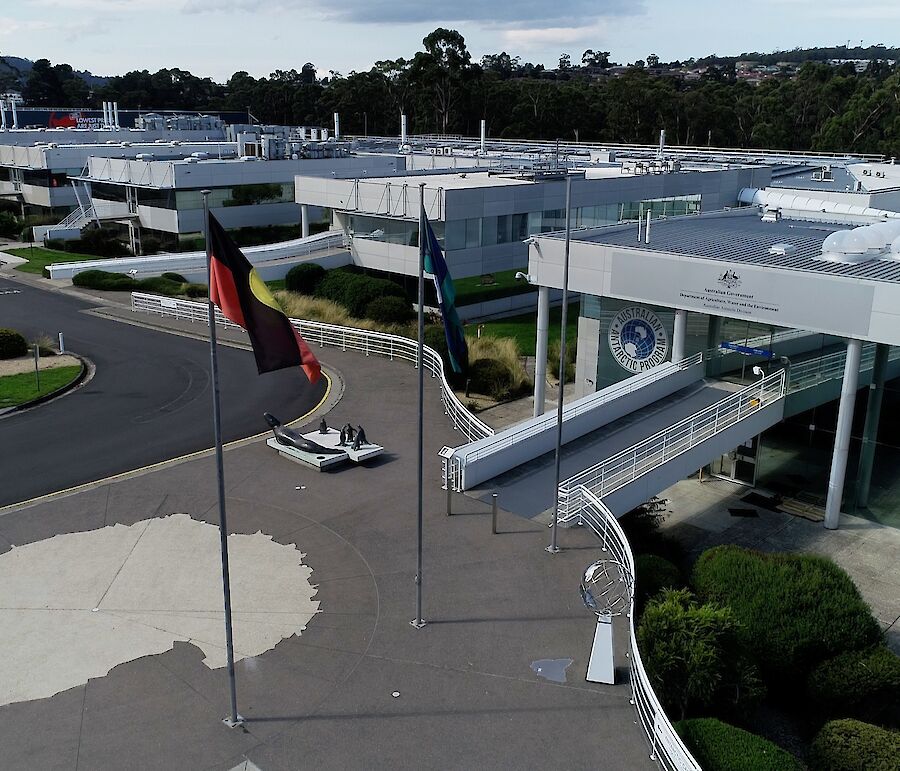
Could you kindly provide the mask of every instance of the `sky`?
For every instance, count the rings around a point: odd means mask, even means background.
[[[14,0],[0,2],[0,54],[63,63],[101,75],[120,74],[130,70],[176,67],[223,82],[240,69],[258,78],[278,69],[298,69],[312,61],[319,73],[365,71],[380,59],[410,58],[422,48],[422,38],[440,26],[461,31],[474,62],[484,54],[502,52],[554,68],[561,53],[569,53],[576,64],[586,49],[611,51],[611,60],[627,64],[655,52],[663,62],[711,54],[734,55],[747,51],[765,52],[810,46],[900,44],[900,3],[895,0],[755,0],[751,3],[732,0],[457,0],[437,3],[420,0]]]

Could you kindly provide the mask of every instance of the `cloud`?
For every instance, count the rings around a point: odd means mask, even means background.
[[[566,46],[587,41],[596,41],[603,38],[606,32],[605,25],[601,24],[595,24],[591,26],[565,27],[543,27],[506,29],[502,33],[502,38],[505,44],[518,50],[540,50],[552,46]]]
[[[369,24],[426,23],[443,24],[465,22],[478,22],[487,26],[526,28],[538,23],[575,26],[580,23],[588,25],[598,18],[639,14],[644,12],[644,0],[562,0],[556,3],[549,3],[544,0],[521,0],[517,2],[492,3],[481,0],[457,0],[451,3],[428,3],[421,0],[345,0],[338,5],[329,7],[306,0],[274,0],[268,8],[302,11],[315,14],[319,17],[343,22]],[[184,0],[184,11],[192,13],[221,12],[231,10],[245,11],[258,8],[258,0]],[[120,0],[44,0],[48,2],[116,2]]]
[[[52,29],[53,25],[47,22],[41,21],[25,21],[19,20],[9,17],[0,17],[0,37],[5,37],[14,38],[25,33],[36,32],[41,32]]]

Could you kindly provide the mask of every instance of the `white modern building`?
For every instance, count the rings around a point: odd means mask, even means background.
[[[528,259],[525,238],[562,229],[565,223],[565,167],[538,166],[530,168],[484,169],[476,168],[433,170],[382,175],[297,176],[296,199],[300,205],[327,208],[333,212],[334,225],[350,237],[354,262],[362,267],[415,276],[418,263],[418,220],[420,201],[423,195],[426,214],[445,250],[453,277],[475,276],[524,267]],[[769,167],[705,165],[685,166],[663,162],[641,166],[610,163],[597,164],[572,171],[572,224],[576,227],[590,227],[638,218],[652,210],[655,216],[671,216],[736,206],[741,188],[766,186],[771,178]]]

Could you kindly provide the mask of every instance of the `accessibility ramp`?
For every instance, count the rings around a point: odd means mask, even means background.
[[[616,515],[620,515],[783,419],[786,372],[780,370],[747,387],[721,382],[700,381],[624,416],[565,446],[562,454],[559,492],[559,513],[562,521],[577,515],[582,503],[576,491],[582,487],[589,489]],[[487,481],[472,491],[484,499],[494,492],[498,493],[504,509],[532,518],[554,506],[554,454],[550,453]]]

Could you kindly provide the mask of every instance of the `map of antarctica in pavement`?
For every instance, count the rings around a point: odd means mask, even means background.
[[[93,531],[65,534],[14,548],[0,556],[0,586],[4,586],[0,616],[0,645],[6,653],[0,660],[0,705],[48,697],[106,674],[115,666],[138,658],[168,651],[177,640],[192,643],[203,651],[205,665],[212,669],[226,666],[218,528],[182,513],[123,525],[119,524]],[[292,545],[281,545],[259,531],[251,535],[229,535],[236,660],[256,656],[273,648],[280,640],[300,634],[320,608],[310,581],[311,568],[302,564],[303,554]]]

